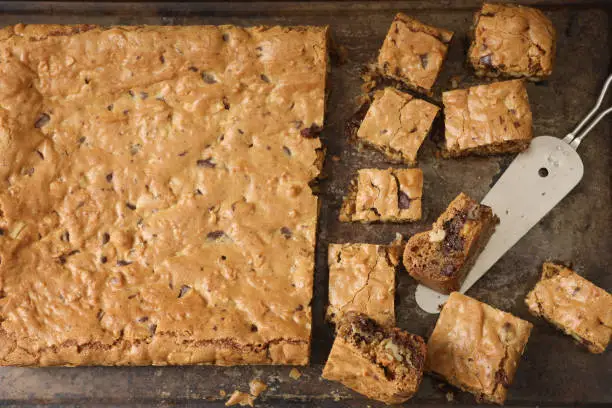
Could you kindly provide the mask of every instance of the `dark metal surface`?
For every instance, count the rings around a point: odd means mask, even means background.
[[[460,87],[485,82],[474,78],[463,64],[472,14],[479,4],[477,0],[439,1],[422,0],[398,3],[381,2],[371,3],[326,2],[316,3],[116,3],[36,3],[0,2],[0,26],[18,23],[179,24],[293,24],[330,25],[337,42],[348,49],[349,62],[332,68],[326,128],[322,137],[328,151],[321,188],[321,209],[313,306],[313,334],[311,366],[299,369],[304,375],[296,381],[289,378],[290,367],[246,367],[18,368],[0,368],[0,403],[7,404],[136,404],[145,406],[189,403],[215,407],[224,406],[219,391],[248,390],[248,381],[258,376],[271,387],[257,400],[257,406],[296,406],[347,407],[380,406],[342,387],[319,378],[332,341],[332,330],[323,320],[327,291],[327,244],[333,242],[389,242],[397,231],[407,236],[426,228],[461,190],[480,200],[498,174],[511,160],[507,157],[444,160],[434,158],[435,144],[428,139],[421,151],[419,164],[425,175],[423,220],[409,225],[377,225],[343,224],[337,221],[339,207],[351,177],[359,167],[387,167],[384,157],[372,151],[359,152],[344,138],[343,125],[353,112],[360,85],[359,72],[362,65],[374,58],[395,13],[401,10],[421,20],[457,32],[434,96],[439,101],[441,90],[450,88],[451,77],[461,75]],[[574,262],[575,270],[607,290],[612,290],[612,230],[611,192],[612,144],[609,120],[599,125],[578,149],[585,163],[585,175],[581,183],[507,254],[467,294],[533,322],[535,326],[509,394],[507,406],[535,406],[612,405],[612,352],[594,356],[574,345],[570,339],[542,321],[529,315],[522,299],[537,280],[541,263],[548,258]],[[557,60],[553,76],[543,83],[528,85],[536,135],[564,136],[589,109],[610,69],[610,11],[603,2],[571,3],[563,7],[561,1],[529,0],[522,3],[540,4],[553,21],[558,33]],[[415,283],[404,271],[398,274],[396,309],[398,326],[426,337],[438,318],[421,311],[414,301]],[[416,397],[408,403],[438,407],[446,404],[446,396],[435,381],[426,377]],[[470,394],[455,393],[455,405],[475,403]]]

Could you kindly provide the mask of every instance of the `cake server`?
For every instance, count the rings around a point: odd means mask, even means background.
[[[481,202],[490,206],[500,219],[500,223],[461,286],[460,292],[465,293],[512,247],[540,220],[568,194],[582,179],[584,169],[582,161],[576,150],[587,135],[601,119],[612,111],[612,106],[600,113],[593,121],[589,122],[599,109],[612,80],[611,74],[606,81],[595,105],[575,129],[562,139],[551,136],[540,136],[533,139],[528,149],[518,155]],[[417,304],[428,313],[439,313],[440,307],[448,297],[422,285],[418,285],[415,295]]]

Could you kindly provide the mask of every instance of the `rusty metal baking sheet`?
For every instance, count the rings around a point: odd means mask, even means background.
[[[407,237],[426,228],[460,190],[480,200],[503,168],[508,165],[512,157],[472,158],[445,160],[435,158],[436,145],[428,139],[421,150],[418,163],[424,172],[423,220],[413,224],[344,224],[337,221],[339,206],[351,178],[358,168],[389,166],[382,154],[368,150],[358,151],[346,141],[342,128],[355,109],[354,98],[360,93],[360,68],[375,57],[395,13],[400,10],[425,22],[457,32],[443,70],[434,90],[434,99],[440,100],[442,90],[451,88],[451,78],[464,87],[485,81],[474,78],[465,66],[466,38],[473,13],[481,3],[475,0],[443,1],[416,0],[405,2],[382,2],[164,3],[99,3],[0,2],[0,26],[20,23],[172,24],[305,25],[330,25],[336,42],[347,48],[348,62],[332,67],[326,127],[321,138],[328,149],[324,172],[326,177],[320,184],[321,211],[319,220],[313,310],[313,333],[311,366],[299,368],[303,376],[296,380],[289,378],[290,367],[166,367],[0,368],[0,404],[124,404],[145,405],[201,404],[220,408],[232,390],[248,391],[248,381],[260,377],[270,387],[256,402],[257,407],[288,406],[347,407],[382,406],[339,385],[319,378],[332,342],[332,329],[323,321],[327,294],[327,244],[335,242],[390,242],[397,231]],[[535,326],[509,393],[507,406],[612,406],[612,352],[596,355],[587,353],[545,322],[529,315],[522,299],[538,279],[540,263],[548,259],[571,261],[579,273],[610,292],[612,288],[612,180],[612,139],[610,121],[602,122],[578,149],[586,167],[583,181],[539,223],[470,290],[467,294],[533,322]],[[565,135],[589,109],[610,69],[611,40],[610,35],[611,8],[605,1],[573,2],[527,0],[522,3],[539,5],[552,20],[558,33],[556,65],[552,76],[540,84],[527,84],[536,134]],[[397,277],[396,314],[399,327],[427,337],[438,318],[421,311],[414,301],[415,282],[402,270]],[[446,387],[426,376],[416,397],[408,404],[447,406]],[[474,405],[472,395],[454,392],[454,404]]]

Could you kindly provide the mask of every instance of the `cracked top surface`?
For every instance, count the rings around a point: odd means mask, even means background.
[[[104,364],[283,363],[304,364],[308,361],[317,200],[307,184],[320,173],[317,131],[323,124],[326,65],[326,27],[255,27],[246,29],[230,26],[171,27],[17,26],[0,31],[0,365]]]
[[[574,272],[569,268],[551,263],[544,263],[541,279],[526,298],[526,303],[532,313],[538,316],[542,316],[570,334],[578,336],[584,344],[590,351],[598,353],[604,352],[612,336],[612,295]]]
[[[421,202],[423,183],[423,174],[421,169],[394,169],[390,168],[385,170],[381,169],[359,169],[356,182],[351,186],[352,190],[346,196],[340,211],[340,221],[360,221],[364,222],[383,221],[413,221],[421,218]]]
[[[355,243],[347,244],[330,244],[328,248],[329,280],[329,299],[328,316],[335,324],[347,312],[351,311],[364,313],[382,325],[395,326],[394,300],[395,292],[395,271],[398,264],[401,251],[401,237],[388,246],[380,245]]]
[[[468,57],[477,74],[486,75],[494,75],[503,74],[517,77],[544,78],[552,73],[555,56],[555,31],[551,21],[538,9],[521,6],[485,3],[482,8],[474,17],[475,30],[472,44],[468,53]]]
[[[430,91],[440,73],[448,48],[454,32],[426,25],[417,20],[399,12],[393,21],[378,55],[378,66],[384,75],[400,80],[418,90]]]
[[[502,404],[507,395],[507,386],[511,384],[521,356],[529,337],[532,325],[528,322],[457,292],[453,292],[444,306],[427,346],[426,370],[442,376],[450,383],[484,398],[485,400]]]
[[[439,110],[438,107],[423,100],[415,98],[409,94],[400,92],[394,88],[388,87],[377,93],[357,133],[357,137],[367,143],[371,144],[380,149],[392,158],[397,158],[410,163],[415,162],[418,150],[426,137]]]
[[[532,115],[524,80],[511,80],[445,92],[443,94],[443,102],[444,106],[446,149],[450,152],[461,151],[483,147],[500,145],[506,142],[528,142],[533,138],[532,121]]]

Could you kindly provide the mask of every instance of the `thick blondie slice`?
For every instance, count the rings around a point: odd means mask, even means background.
[[[364,313],[382,325],[393,326],[395,322],[394,304],[395,288],[395,272],[400,260],[402,245],[402,239],[399,235],[396,240],[389,245],[379,245],[358,243],[344,244],[330,244],[328,251],[329,277],[329,305],[327,311],[327,318],[336,324],[344,313],[351,311]]]
[[[345,222],[355,221],[368,222],[384,221],[397,222],[406,222],[421,219],[421,201],[423,182],[423,174],[421,169],[394,169],[390,168],[385,170],[381,169],[359,169],[357,178],[352,182],[349,192],[345,198],[340,211],[339,220]]]
[[[532,123],[532,115],[524,82],[523,80],[512,80],[445,92],[443,98],[445,121],[445,148],[442,154],[447,157],[458,157],[470,154],[485,155],[518,152],[524,150],[528,147],[533,136]]]
[[[468,53],[469,62],[474,68],[477,75],[495,77],[500,75],[514,77],[526,77],[532,80],[540,80],[548,76],[552,73],[555,56],[556,33],[551,21],[540,11],[536,9],[517,5],[493,4],[485,3],[480,11],[475,14],[473,40]]]
[[[374,99],[356,134],[357,141],[363,144],[371,146],[381,151],[392,159],[412,164],[416,161],[417,153],[421,145],[428,134],[439,111],[438,107],[423,100],[415,98],[409,94],[401,92],[392,87],[388,87],[376,93]]]
[[[416,234],[409,239],[406,245],[403,257],[404,265],[410,275],[421,283],[439,292],[448,293],[459,290],[464,279],[492,234],[498,221],[498,217],[494,215],[490,207],[478,203],[463,193],[453,200],[433,225],[432,230]]]
[[[434,84],[440,72],[447,53],[449,44],[454,32],[426,25],[402,13],[398,13],[393,21],[379,53],[378,60],[378,68],[381,72],[385,76],[401,81],[415,90],[428,93]]]
[[[477,399],[500,404],[505,401],[508,387],[512,382],[521,356],[526,346],[532,327],[531,323],[454,291],[444,306],[427,346],[426,370],[445,379],[449,383],[475,395]]]
[[[396,328],[385,328],[363,314],[349,312],[340,322],[334,343],[323,372],[323,378],[338,382],[370,398],[390,404],[401,403],[411,398],[416,392],[421,382],[426,351],[426,346],[422,338]]]
[[[526,297],[526,303],[531,313],[544,318],[575,339],[593,353],[600,353],[604,352],[612,336],[612,296],[606,291],[587,280],[566,267],[552,263],[544,263],[541,279]]]

